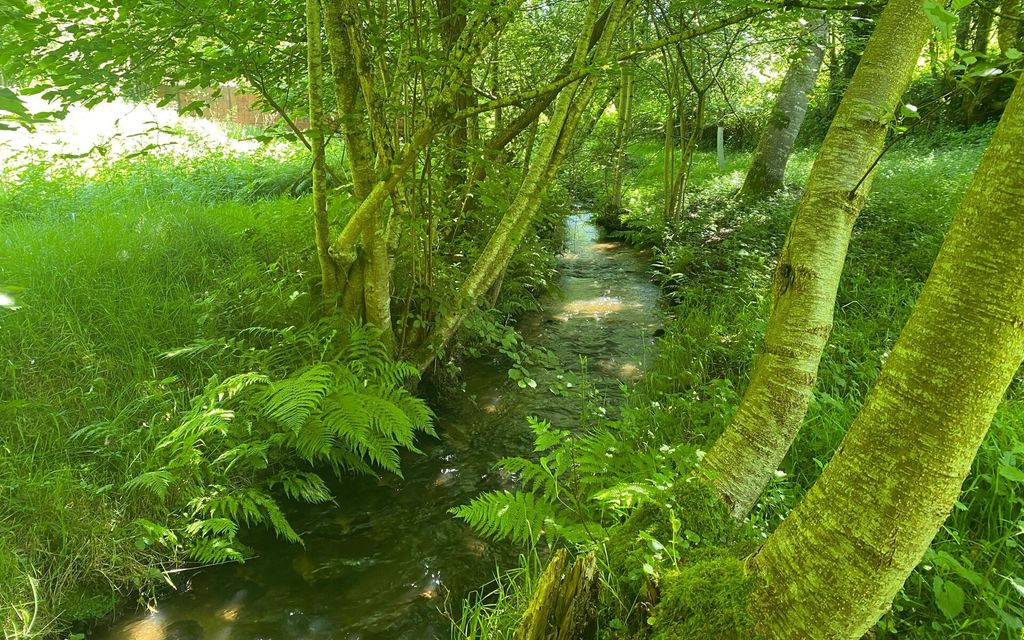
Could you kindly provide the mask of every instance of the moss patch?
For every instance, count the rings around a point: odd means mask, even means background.
[[[652,640],[748,640],[752,638],[747,608],[752,581],[747,577],[742,560],[732,555],[720,554],[684,566],[667,574],[662,583],[662,598],[651,620],[653,631]]]
[[[637,508],[627,520],[612,531],[608,543],[608,554],[612,568],[621,575],[628,575],[637,573],[647,554],[647,545],[643,542],[644,534],[666,545],[671,544],[673,536],[672,525],[672,516],[679,520],[677,537],[689,545],[704,547],[711,546],[724,546],[735,542],[739,536],[739,530],[726,507],[712,490],[696,478],[690,478],[675,483],[667,493],[666,499],[646,503]]]

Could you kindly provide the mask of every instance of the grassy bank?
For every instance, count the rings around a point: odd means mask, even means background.
[[[172,567],[239,560],[249,556],[247,528],[266,526],[288,543],[300,540],[280,509],[287,499],[317,503],[332,500],[329,478],[354,473],[398,473],[399,453],[431,430],[432,413],[408,388],[419,372],[391,358],[375,332],[323,314],[308,187],[306,150],[236,140],[212,123],[198,123],[227,141],[217,147],[185,127],[174,143],[154,150],[131,135],[134,146],[78,156],[30,148],[0,158],[0,386],[0,627],[7,638],[59,636],[137,598],[149,603]],[[527,238],[510,266],[498,306],[473,313],[435,376],[435,387],[458,390],[461,358],[503,354],[523,379],[534,358],[510,325],[549,285],[565,206],[563,190],[547,197],[539,233]],[[396,257],[404,313],[419,317],[406,296],[424,292],[441,309],[464,276],[464,257],[480,250],[473,241],[437,244],[434,291],[423,291],[417,228]],[[331,219],[337,233],[352,207],[343,187],[333,194]],[[500,200],[466,223],[488,228],[486,216],[502,212]],[[45,138],[59,147],[60,132]]]
[[[661,489],[668,477],[692,465],[722,431],[738,403],[766,323],[772,270],[813,157],[813,150],[798,151],[789,166],[790,189],[758,203],[735,198],[750,156],[736,153],[721,170],[712,154],[697,155],[687,207],[679,223],[668,227],[661,218],[661,151],[659,141],[632,145],[626,182],[628,238],[654,251],[656,276],[666,292],[669,316],[656,367],[635,390],[622,420],[597,426],[579,442],[601,440],[618,461],[604,465],[600,482],[581,489],[596,506],[572,511],[565,519],[588,522],[593,536],[575,536],[571,526],[553,527],[559,518],[524,505],[518,516],[543,518],[548,534],[581,548],[596,548],[606,571],[602,623],[609,637],[648,635],[638,583],[620,579],[625,574],[657,576],[672,572],[676,556],[663,549],[720,547],[706,523],[682,535],[620,525],[632,502],[654,498],[678,505],[685,530],[687,508]],[[823,360],[814,399],[801,434],[739,537],[754,541],[770,533],[816,479],[858,411],[904,323],[941,244],[945,230],[983,152],[992,128],[978,128],[965,132],[941,132],[911,139],[892,149],[882,161],[871,196],[855,231],[838,296],[834,330]],[[1024,395],[1018,381],[1003,403],[955,509],[877,631],[878,637],[925,638],[1019,638],[1023,615],[1024,553],[1021,546],[1022,511]],[[508,608],[520,607],[526,599],[507,577],[500,591],[517,597],[476,600],[464,628],[488,627],[488,637],[510,637]],[[639,552],[616,560],[624,534]],[[543,498],[545,486],[526,473],[523,483]],[[588,183],[599,183],[599,168]]]
[[[310,312],[303,303],[315,282],[304,201],[261,197],[256,194],[271,184],[286,185],[303,171],[298,161],[206,158],[188,162],[124,160],[104,169],[102,179],[80,178],[73,167],[48,173],[43,166],[28,170],[0,190],[0,285],[13,299],[12,308],[0,309],[0,351],[3,355],[0,391],[0,492],[0,605],[5,633],[44,633],[53,621],[86,618],[110,610],[115,594],[125,588],[153,586],[159,561],[174,560],[178,550],[156,550],[143,541],[147,533],[133,524],[139,517],[159,521],[165,510],[159,497],[124,486],[147,469],[148,458],[135,448],[143,431],[153,431],[154,443],[167,419],[180,413],[213,373],[212,363],[170,363],[159,354],[199,339],[233,335],[247,326],[284,326],[305,321]],[[104,434],[100,439],[87,437],[90,429]]]

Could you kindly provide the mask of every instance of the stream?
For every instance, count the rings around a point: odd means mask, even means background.
[[[407,455],[403,461],[404,478],[347,478],[335,488],[336,504],[291,506],[287,514],[306,545],[293,545],[267,536],[252,542],[257,556],[244,564],[183,571],[174,575],[176,590],[162,597],[155,610],[129,614],[88,637],[97,640],[422,640],[450,637],[450,622],[443,611],[457,611],[462,597],[491,580],[498,565],[509,567],[519,549],[483,540],[447,512],[486,490],[514,487],[513,479],[493,469],[500,457],[533,455],[533,439],[525,417],[538,416],[566,429],[579,425],[579,403],[550,392],[555,373],[537,372],[537,389],[521,389],[509,380],[505,366],[486,362],[466,365],[467,393],[437,409],[435,425],[441,438],[423,444],[423,455]],[[638,379],[653,358],[653,332],[660,326],[659,291],[649,280],[646,260],[620,243],[602,240],[588,213],[578,210],[568,217],[565,247],[559,257],[558,292],[542,301],[543,310],[522,319],[518,328],[531,345],[552,351],[564,370],[579,371],[584,356],[590,383],[614,405],[621,397],[620,384]]]

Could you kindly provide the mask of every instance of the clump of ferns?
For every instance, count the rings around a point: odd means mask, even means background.
[[[529,423],[534,435],[536,459],[514,457],[500,460],[495,466],[519,482],[517,491],[501,490],[484,493],[464,505],[452,509],[451,513],[465,521],[480,534],[493,539],[507,539],[520,544],[533,544],[543,537],[549,545],[560,542],[579,548],[598,549],[608,540],[610,527],[619,523],[641,503],[660,499],[680,474],[694,466],[697,454],[693,447],[664,445],[652,434],[636,427],[630,420],[608,421],[582,433],[556,428],[548,422],[530,418]]]
[[[405,384],[419,375],[414,366],[390,359],[377,331],[360,325],[339,331],[326,321],[304,329],[251,328],[235,338],[198,342],[166,354],[168,358],[196,357],[215,351],[235,358],[244,372],[223,378],[211,377],[205,389],[155,443],[145,462],[145,471],[129,480],[122,489],[142,495],[158,506],[159,517],[136,519],[136,546],[162,548],[206,564],[244,559],[247,549],[237,538],[240,527],[264,525],[291,542],[302,541],[279,507],[278,496],[319,504],[333,499],[322,474],[327,470],[339,476],[346,473],[376,474],[382,471],[401,475],[400,456],[403,450],[416,451],[416,438],[422,434],[434,435],[431,412],[424,402],[412,395]]]

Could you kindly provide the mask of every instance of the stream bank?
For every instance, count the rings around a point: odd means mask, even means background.
[[[347,478],[335,488],[336,502],[328,505],[297,505],[287,514],[306,545],[292,545],[266,536],[254,542],[257,557],[242,565],[223,565],[176,574],[176,591],[161,599],[155,610],[129,615],[89,637],[101,640],[285,640],[290,639],[401,640],[448,637],[449,622],[442,611],[456,607],[463,597],[492,578],[496,566],[508,566],[518,550],[480,539],[447,511],[486,490],[514,487],[514,479],[494,470],[494,463],[502,457],[531,455],[534,440],[525,418],[533,415],[568,429],[579,425],[579,404],[550,391],[559,372],[539,372],[536,388],[521,389],[510,381],[503,365],[479,363],[466,369],[467,387],[464,397],[439,409],[435,423],[441,438],[423,445],[423,455],[407,455],[403,462],[404,478]],[[584,359],[588,383],[613,406],[621,397],[621,384],[639,379],[653,359],[653,333],[661,325],[659,289],[649,281],[647,261],[622,243],[603,240],[587,212],[575,211],[566,220],[566,244],[559,258],[558,293],[543,300],[543,311],[524,317],[518,328],[531,345],[553,352],[561,370],[580,371]]]

